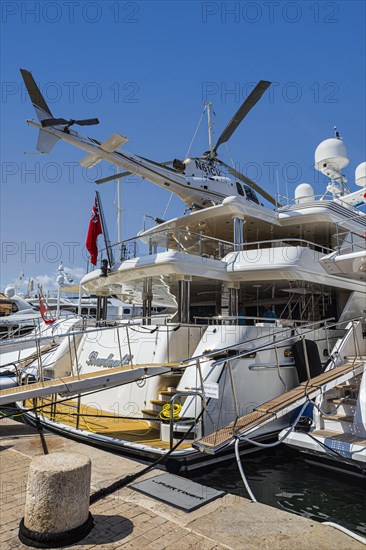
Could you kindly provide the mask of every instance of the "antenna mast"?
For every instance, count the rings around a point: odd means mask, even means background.
[[[205,105],[207,111],[208,125],[208,132],[209,146],[209,150],[211,154],[214,152],[213,147],[213,128],[211,116],[212,108],[212,103],[207,101],[206,100]]]
[[[121,204],[121,178],[117,178],[117,242],[121,244],[122,238],[122,228],[121,211],[122,213]]]

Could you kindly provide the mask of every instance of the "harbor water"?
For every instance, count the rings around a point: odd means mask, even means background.
[[[251,489],[255,497],[259,502],[320,522],[331,521],[343,526],[361,535],[366,537],[366,476],[362,479],[345,474],[337,473],[307,463],[301,454],[282,445],[275,448],[242,457],[242,465]],[[188,474],[191,479],[216,489],[222,489],[230,493],[249,498],[240,476],[236,460],[196,475]]]

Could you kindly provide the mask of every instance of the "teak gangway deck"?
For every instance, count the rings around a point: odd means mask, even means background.
[[[57,379],[44,381],[26,385],[0,390],[0,406],[6,405],[14,402],[53,394],[70,395],[85,393],[91,391],[100,390],[132,382],[143,377],[147,377],[167,373],[173,368],[179,367],[179,363],[150,363],[152,364],[131,365],[105,369],[83,374],[65,377]]]
[[[270,422],[285,415],[298,407],[303,405],[308,399],[313,399],[322,393],[322,390],[326,391],[347,380],[362,373],[366,366],[365,358],[362,357],[325,372],[303,383],[291,390],[255,408],[253,412],[245,416],[240,418],[205,437],[193,443],[193,447],[208,454],[215,454],[234,441],[236,437],[246,436]]]

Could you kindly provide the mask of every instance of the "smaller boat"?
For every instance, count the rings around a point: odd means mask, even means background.
[[[32,304],[22,297],[15,294],[14,289],[10,287],[5,290],[5,293],[0,293],[0,340],[4,340],[12,338],[18,338],[26,335],[33,331],[39,323],[41,319],[40,313]]]

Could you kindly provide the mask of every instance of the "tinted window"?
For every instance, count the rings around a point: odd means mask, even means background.
[[[244,193],[242,187],[240,183],[236,182],[237,192],[238,190],[239,195],[244,196]]]
[[[244,185],[245,192],[248,200],[250,200],[256,203],[256,204],[260,204],[255,192],[254,193],[253,189],[248,186]]]

